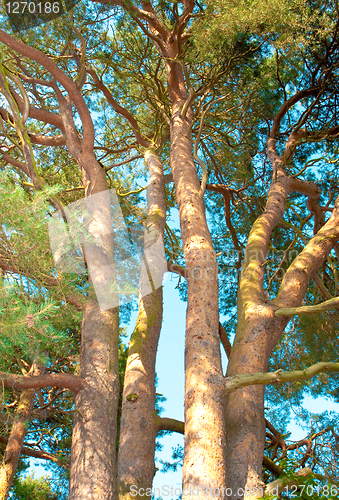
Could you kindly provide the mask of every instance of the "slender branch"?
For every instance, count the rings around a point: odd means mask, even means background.
[[[130,191],[126,193],[121,193],[118,189],[117,192],[118,196],[120,197],[124,197],[128,196],[132,194],[137,194],[147,189],[147,186],[146,186],[139,188],[140,189]]]
[[[21,41],[17,40],[7,33],[0,29],[0,41],[9,47],[14,51],[21,54],[42,65],[65,89],[76,107],[83,125],[84,146],[93,149],[94,143],[94,128],[91,116],[85,101],[75,82],[68,77],[48,56],[41,51],[27,45]]]
[[[48,111],[44,109],[37,108],[31,104],[30,106],[29,113],[29,117],[47,124],[53,125],[54,126],[63,132],[65,131],[64,126],[62,118],[59,114]],[[22,112],[24,107],[24,102],[20,95],[13,89],[10,90],[19,108],[20,112]]]
[[[162,430],[165,430],[182,434],[184,434],[184,422],[175,419],[157,416],[157,418],[158,432]]]
[[[308,380],[316,376],[321,373],[330,372],[339,372],[339,363],[325,362],[319,362],[303,370],[284,372],[277,371],[277,372],[239,374],[225,378],[225,391],[227,395],[237,389],[252,385],[265,385]]]
[[[298,92],[286,101],[284,102],[279,111],[274,118],[272,128],[270,134],[270,138],[274,138],[279,130],[280,124],[282,119],[289,109],[296,104],[301,100],[306,97],[311,96],[317,96],[319,91],[313,88],[314,89],[309,89],[303,90]]]
[[[35,394],[35,390],[29,389],[21,392],[12,424],[4,454],[3,460],[0,469],[0,499],[7,499],[17,468],[21,453],[22,448],[27,432],[28,427],[27,424],[31,418]],[[45,369],[44,365],[40,365],[34,360],[28,372],[28,376],[41,376]],[[24,373],[27,373],[24,368]]]
[[[183,12],[179,18],[178,27],[179,36],[181,37],[182,33],[187,25],[188,22],[192,14],[195,4],[194,0],[184,0],[183,3],[184,7],[184,11]]]
[[[0,148],[0,154],[2,159],[7,163],[15,167],[23,172],[29,177],[29,172],[26,163],[24,163],[16,159],[11,157],[8,153],[4,151]]]
[[[316,272],[315,275],[314,274],[313,279],[318,289],[318,290],[324,298],[328,300],[332,298],[333,298],[324,284],[322,280],[318,275]]]
[[[39,459],[48,460],[52,461],[61,465],[59,459],[54,455],[44,450],[38,450],[32,449],[24,445],[21,449],[21,454],[27,456]],[[8,438],[4,436],[0,436],[0,443],[6,445],[8,441]]]
[[[0,255],[0,268],[5,272],[11,273],[24,276],[29,279],[33,279],[30,272],[18,268],[13,265],[2,260]],[[66,302],[74,306],[78,311],[82,311],[84,308],[84,297],[80,294],[66,294],[63,298]],[[53,277],[47,276],[43,276],[40,282],[46,287],[50,287],[48,286],[55,287],[60,286],[60,283],[58,279]]]
[[[38,144],[46,146],[61,146],[67,144],[63,135],[51,136],[42,135],[31,133],[33,132],[28,132],[30,139],[33,144]]]
[[[263,465],[271,472],[277,476],[280,476],[283,472],[283,470],[272,460],[264,455],[263,458]]]
[[[267,428],[272,434],[277,443],[281,448],[284,452],[287,448],[287,446],[281,434],[272,424],[272,423],[265,419],[266,426]]]
[[[87,71],[92,77],[96,88],[102,91],[108,103],[112,106],[115,111],[128,120],[133,129],[134,134],[136,139],[141,146],[148,147],[150,146],[150,141],[144,138],[140,132],[139,126],[136,120],[132,114],[128,110],[123,107],[116,101],[111,93],[104,83],[100,80],[97,74],[93,68],[88,67]]]
[[[143,158],[143,155],[139,154],[141,155],[136,155],[131,157],[124,160],[108,166],[106,167],[105,165],[104,170],[107,172],[114,168],[118,167],[125,164],[133,161],[139,159]]]
[[[57,373],[34,376],[20,376],[3,372],[0,372],[0,382],[4,387],[16,389],[39,389],[47,387],[58,387],[67,388],[76,394],[82,386],[83,382],[81,378],[70,374],[61,373]]]
[[[130,14],[135,21],[143,30],[148,36],[158,43],[162,41],[154,34],[147,31],[145,27],[142,28],[140,20],[144,20],[149,24],[153,31],[157,32],[163,40],[167,39],[170,34],[166,27],[162,24],[158,18],[152,10],[153,9],[144,10],[146,9],[141,9],[131,2],[124,0],[94,0],[95,2],[113,5],[114,4],[121,7]],[[144,2],[143,7],[147,4]]]
[[[153,30],[151,26],[151,29],[153,32],[149,31],[138,17],[133,17],[133,18],[135,22],[146,36],[147,37],[151,39],[155,42],[155,46],[159,49],[160,49],[159,52],[165,55],[166,54],[166,50],[161,38],[155,34],[154,35],[154,28]]]
[[[275,311],[275,316],[286,316],[303,315],[307,315],[320,313],[329,310],[333,308],[339,308],[339,297],[335,297],[319,304],[314,305],[310,306],[305,306],[286,308],[281,308]]]
[[[83,298],[80,294],[79,296],[73,295],[68,295],[68,293],[65,297],[66,302],[69,304],[74,306],[76,310],[81,311],[83,311],[85,306],[84,303]]]
[[[310,241],[306,245],[287,270],[285,274],[276,297],[273,302],[278,309],[298,306],[301,302],[310,279],[312,279],[316,271],[325,261],[328,255],[339,238],[338,222],[339,220],[339,197],[338,197],[333,211],[326,223]]]
[[[241,247],[235,230],[232,224],[230,212],[230,190],[225,186],[221,184],[220,185],[214,184],[207,184],[206,189],[211,191],[218,192],[222,194],[224,199],[224,211],[226,224],[230,232],[234,246],[236,250],[240,251]]]
[[[203,197],[205,192],[208,176],[208,171],[205,163],[199,158],[198,153],[198,147],[201,137],[205,116],[209,111],[213,105],[218,103],[226,99],[230,95],[228,94],[218,98],[209,103],[205,109],[202,113],[198,133],[196,138],[194,144],[193,156],[195,160],[200,166],[202,169],[202,179],[201,186],[199,192],[199,197]]]

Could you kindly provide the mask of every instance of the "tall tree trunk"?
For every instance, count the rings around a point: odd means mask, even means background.
[[[285,318],[275,319],[273,305],[266,297],[263,291],[265,263],[272,230],[283,218],[286,200],[290,190],[288,180],[281,171],[281,176],[271,184],[267,202],[264,212],[255,222],[248,239],[239,283],[238,298],[238,322],[236,336],[233,344],[227,371],[227,376],[243,373],[250,373],[267,371],[270,355],[287,322]],[[262,465],[265,436],[264,409],[264,387],[252,386],[234,391],[228,396],[226,406],[227,474],[227,498],[238,499],[245,498],[249,500],[263,496]]]
[[[117,413],[119,394],[118,369],[118,348],[119,317],[118,309],[101,311],[96,301],[92,298],[85,306],[82,324],[81,353],[81,376],[84,381],[84,385],[75,398],[75,414],[72,441],[72,453],[69,500],[117,500],[116,477],[116,425],[114,424]]]
[[[171,132],[171,147],[170,158],[179,210],[181,231],[184,248],[188,282],[186,328],[185,361],[185,448],[183,468],[183,499],[195,499],[197,492],[204,497],[223,498],[222,490],[225,486],[225,440],[223,394],[223,380],[220,351],[217,261],[206,219],[203,198],[200,188],[200,183],[193,160],[190,128],[192,123],[192,111],[189,106],[185,117],[180,114],[187,97],[182,68],[179,62],[168,62],[168,88],[172,103]]]
[[[147,489],[151,488],[155,470],[154,462],[155,442],[158,429],[155,410],[155,366],[157,349],[162,322],[163,302],[162,285],[163,269],[153,269],[158,266],[155,260],[147,259],[153,271],[157,271],[157,282],[152,293],[144,296],[142,285],[139,294],[139,307],[137,323],[130,341],[124,381],[118,465],[119,498],[126,500],[144,498]],[[164,187],[163,170],[160,160],[154,152],[147,150],[145,154],[145,159],[150,175],[147,191],[148,212],[145,235],[145,250],[152,244],[153,236],[158,236],[163,243],[166,212],[166,207],[164,197]],[[136,492],[140,490],[141,496]]]
[[[18,405],[4,454],[4,458],[0,470],[0,500],[7,500],[14,477],[18,464],[25,437],[28,429],[27,424],[31,416],[34,402],[35,390],[31,389],[27,390],[23,390],[20,396]],[[34,362],[29,372],[29,375],[39,375],[42,370]]]
[[[250,386],[235,391],[228,396],[226,407],[227,473],[227,498],[237,499],[244,498],[248,500],[263,497],[265,488],[262,479],[262,468],[265,438],[264,401],[265,386]],[[272,338],[283,331],[284,325],[274,319],[274,309],[267,304],[262,303],[259,307],[239,307],[239,316],[236,336],[236,340],[233,345],[227,372],[227,376],[245,373],[266,372],[272,348]]]
[[[119,319],[118,298],[116,293],[109,299],[111,309],[101,311],[90,284],[87,303],[84,309],[82,325],[81,352],[81,376],[85,383],[77,394],[75,401],[76,407],[73,432],[69,499],[74,500],[117,500],[116,478],[116,427],[119,392],[118,381],[119,365],[118,361]],[[53,88],[59,103],[61,121],[57,119],[56,126],[61,129],[69,152],[78,164],[81,169],[89,218],[85,221],[89,238],[85,246],[85,257],[94,287],[104,287],[108,291],[114,280],[114,247],[112,233],[112,215],[105,172],[97,161],[94,153],[95,131],[90,112],[78,85],[70,78],[44,53],[17,40],[0,30],[1,41],[14,50],[42,65],[54,80]],[[74,107],[81,121],[82,131],[80,135],[74,121]],[[89,200],[89,196],[101,194],[100,198]],[[59,85],[67,92],[61,92]]]
[[[274,313],[277,308],[298,306],[303,299],[307,286],[315,271],[325,260],[338,236],[337,221],[339,214],[336,201],[336,208],[328,221],[310,241],[292,263],[286,272],[275,299],[270,301],[265,295],[263,287],[265,263],[272,231],[283,218],[287,196],[291,193],[297,191],[305,194],[314,201],[318,195],[318,189],[315,184],[286,176],[283,156],[278,156],[270,150],[274,174],[264,212],[253,225],[246,248],[239,286],[238,299],[238,325],[226,376],[244,373],[266,372],[268,368],[269,357],[282,334],[288,321],[288,317],[275,317]],[[227,462],[227,498],[252,500],[263,496],[262,465],[265,435],[264,412],[264,387],[253,386],[237,390],[228,396],[226,412]],[[293,136],[287,143],[286,147],[291,148]]]
[[[101,311],[90,282],[89,296],[83,315],[81,337],[81,367],[80,374],[85,384],[75,397],[75,415],[72,439],[72,451],[69,500],[117,500],[116,471],[116,424],[119,396],[119,365],[118,354],[119,332],[119,306]],[[88,233],[93,242],[85,247],[85,257],[92,276],[95,275],[95,282],[107,285],[112,277],[107,277],[107,266],[114,267],[114,250],[112,234],[112,216],[105,174],[92,153],[75,155],[82,170],[86,196],[95,195],[103,196],[87,205],[89,218],[87,226]],[[118,298],[115,294],[112,301],[118,304]]]

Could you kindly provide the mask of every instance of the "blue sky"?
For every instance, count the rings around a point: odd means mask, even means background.
[[[176,287],[178,283],[178,275],[166,272],[163,283],[164,303],[163,321],[158,350],[156,369],[158,380],[157,392],[163,395],[168,399],[162,404],[164,408],[163,416],[184,421],[184,352],[185,338],[186,304],[179,298],[179,291]],[[177,472],[162,473],[158,471],[155,476],[153,487],[154,492],[166,486],[180,492],[182,472],[180,468]],[[163,450],[157,453],[157,460],[171,461],[172,449],[179,444],[183,446],[183,436],[173,433],[160,439]],[[310,411],[319,413],[328,410],[339,410],[337,405],[323,398],[314,399],[307,397],[304,401],[304,406]],[[292,421],[287,430],[292,432],[290,440],[298,440],[306,436],[306,431],[302,429]],[[177,210],[172,210],[169,222],[170,227],[174,228],[179,226]],[[137,318],[137,310],[132,315],[127,329],[128,337],[132,334]],[[46,475],[46,470],[38,466],[33,467],[37,476]],[[227,363],[226,355],[221,347],[223,368],[225,373]],[[163,500],[176,500],[177,495],[162,495]],[[137,309],[137,301],[135,298],[134,303],[135,309]],[[221,321],[225,321],[226,317],[221,317]],[[161,469],[161,463],[156,465]],[[31,463],[38,464],[37,460]]]
[[[163,394],[167,399],[162,405],[164,409],[163,416],[180,420],[184,420],[184,353],[185,331],[186,303],[180,300],[178,291],[176,287],[178,280],[177,274],[166,273],[164,280],[164,309],[163,322],[158,351],[156,367],[158,378],[157,392]],[[166,473],[157,472],[154,479],[153,490],[161,489],[165,486],[180,490],[181,486],[182,470],[180,469],[174,473],[170,472]],[[179,444],[183,445],[183,437],[175,432],[160,439],[163,450],[157,453],[157,458],[167,461],[171,460],[172,449]],[[326,410],[339,411],[338,405],[323,398],[314,399],[307,397],[304,401],[304,407],[313,412],[322,412]],[[290,440],[296,440],[303,438],[307,433],[296,424],[293,420],[287,429],[292,433]],[[46,469],[32,464],[47,463],[43,461],[32,461],[31,473],[34,469],[37,476],[46,475]],[[133,312],[127,333],[132,333],[136,320],[137,312]],[[163,496],[163,500],[176,500],[176,496]],[[226,358],[223,352],[223,366],[226,366]]]
[[[163,283],[164,303],[163,321],[157,357],[156,369],[158,380],[157,392],[168,398],[162,405],[164,409],[163,416],[184,421],[184,352],[185,338],[186,304],[179,298],[179,291],[176,287],[178,283],[178,275],[166,272]],[[176,472],[163,473],[158,471],[155,476],[153,486],[154,491],[161,490],[166,486],[179,492],[181,487],[182,472],[181,468]],[[157,452],[157,460],[171,461],[172,449],[179,444],[183,445],[183,436],[175,432],[160,439],[163,448],[161,452]],[[304,407],[313,412],[318,413],[328,410],[339,410],[338,405],[323,398],[314,399],[307,397],[304,401]],[[298,440],[306,436],[306,431],[299,427],[293,420],[287,429],[292,433],[290,440]],[[137,310],[132,315],[127,329],[128,337],[132,334],[137,318]],[[172,210],[170,220],[170,228],[178,227],[178,219],[177,210]],[[223,368],[225,373],[227,363],[226,355],[221,347]],[[34,467],[37,476],[46,474],[46,470],[41,467]],[[162,495],[163,500],[177,500],[177,495]],[[137,309],[137,303],[136,298],[134,302],[135,309]],[[225,321],[226,317],[221,317],[221,321]],[[157,467],[161,468],[161,464],[157,463]]]
[[[165,408],[162,416],[184,420],[184,348],[186,305],[179,297],[179,292],[175,289],[178,279],[176,275],[167,272],[164,283],[164,316],[158,351],[156,369],[158,377],[158,383],[157,392],[163,394],[168,400],[161,405]],[[339,405],[322,397],[315,399],[306,396],[303,406],[313,413],[320,413],[326,410],[339,411]],[[154,479],[153,490],[157,488],[161,489],[165,485],[180,489],[182,473],[181,469],[175,473],[165,473],[157,472]],[[179,444],[183,445],[183,437],[176,433],[160,438],[164,449],[156,455],[160,459],[170,461],[173,447]],[[292,433],[289,440],[298,440],[306,436],[306,432],[292,420],[288,427],[288,431]],[[163,500],[176,500],[177,496],[163,496]],[[221,347],[222,353],[223,367],[226,368],[226,357]]]

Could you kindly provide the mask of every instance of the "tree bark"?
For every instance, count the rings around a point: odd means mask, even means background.
[[[289,190],[284,177],[271,185],[265,210],[253,225],[246,248],[239,285],[238,298],[238,321],[236,335],[232,348],[226,377],[242,373],[266,372],[271,351],[273,347],[272,338],[274,331],[279,337],[287,321],[284,317],[281,321],[274,318],[274,309],[265,296],[263,290],[264,272],[263,263],[265,262],[272,230],[282,219]],[[263,496],[264,486],[262,479],[262,466],[265,436],[264,403],[264,387],[250,386],[233,392],[227,397],[226,408],[227,470],[227,499],[257,498]],[[246,489],[251,493],[243,496]]]
[[[139,309],[136,327],[131,337],[124,380],[118,466],[119,498],[126,500],[144,498],[130,489],[133,485],[145,491],[152,487],[152,483],[155,472],[154,458],[156,437],[158,430],[158,424],[155,409],[155,366],[157,349],[162,322],[163,304],[162,285],[163,269],[157,269],[157,288],[144,297],[141,285],[139,300]],[[150,175],[147,191],[148,212],[145,235],[145,249],[151,244],[154,235],[159,236],[163,242],[166,216],[166,207],[164,197],[164,189],[163,168],[157,155],[148,149],[145,154],[145,159]],[[157,267],[157,262],[148,259],[148,263]]]
[[[223,392],[223,379],[221,363],[219,329],[217,261],[206,220],[204,203],[200,191],[200,183],[194,164],[190,129],[192,122],[192,109],[188,107],[185,117],[181,116],[181,111],[187,97],[182,67],[178,61],[168,61],[168,90],[172,102],[170,159],[179,210],[181,231],[185,256],[188,286],[187,294],[188,298],[186,322],[185,365],[185,448],[183,468],[183,498],[187,500],[195,498],[198,486],[205,499],[214,494],[214,498],[223,498],[222,489],[225,485],[225,442]]]
[[[241,498],[252,499],[263,497],[265,487],[262,481],[262,468],[265,438],[264,399],[265,386],[249,386],[235,391],[228,395],[226,409],[227,469],[227,487],[233,492],[226,497],[237,500]],[[263,303],[252,307],[244,308],[242,303],[239,307],[239,315],[236,339],[232,347],[232,352],[227,371],[227,377],[238,374],[262,372],[266,372],[272,348],[272,336],[283,331],[284,325],[275,320],[273,308]],[[244,494],[247,489],[248,493]]]
[[[119,393],[118,370],[118,356],[119,318],[118,309],[101,311],[96,301],[92,299],[85,306],[82,324],[81,353],[81,376],[84,381],[84,385],[75,398],[75,414],[72,441],[72,449],[69,500],[117,500],[116,477],[116,425],[114,424],[117,413]]]
[[[14,477],[18,464],[25,437],[28,429],[27,424],[31,416],[34,402],[35,393],[35,389],[22,390],[19,400],[19,402],[5,450],[3,462],[0,469],[0,500],[7,500]],[[34,363],[29,373],[31,375],[39,375],[41,372],[41,368]]]
[[[267,372],[270,354],[281,336],[288,321],[288,316],[275,316],[275,311],[280,308],[298,307],[303,299],[308,284],[317,268],[323,263],[338,237],[337,221],[339,204],[337,200],[331,216],[327,222],[309,242],[288,268],[275,299],[271,301],[264,294],[264,269],[272,231],[283,218],[287,197],[291,192],[298,191],[313,199],[319,199],[318,187],[313,183],[287,177],[285,171],[285,157],[276,155],[274,140],[268,139],[268,151],[273,167],[273,178],[264,212],[254,223],[247,243],[239,286],[238,301],[238,326],[227,371],[227,377],[243,373]],[[250,386],[233,392],[227,397],[226,422],[227,444],[227,485],[231,492],[226,498],[252,500],[263,496],[262,465],[265,436],[264,405],[264,387]],[[284,150],[289,152],[289,160],[298,137],[291,134]]]
[[[81,366],[80,375],[83,380],[83,386],[76,395],[75,402],[76,409],[73,429],[70,478],[70,489],[69,500],[117,500],[116,433],[116,424],[119,396],[119,367],[118,354],[119,332],[119,311],[117,294],[113,300],[118,306],[101,311],[90,281],[90,290],[87,303],[84,308],[81,337]],[[110,279],[107,275],[107,266],[114,267],[114,250],[112,234],[112,216],[105,175],[92,152],[77,152],[76,139],[73,144],[68,144],[82,171],[86,197],[103,193],[101,202],[88,204],[89,218],[87,226],[88,233],[94,241],[85,248],[85,257],[91,276],[95,275],[97,283],[108,284]]]
[[[319,362],[302,370],[290,371],[282,371],[278,370],[274,372],[259,372],[247,374],[242,373],[235,376],[225,378],[225,391],[227,395],[238,389],[252,385],[258,385],[281,384],[288,382],[301,381],[308,380],[316,376],[321,373],[339,372],[339,363],[329,362]]]

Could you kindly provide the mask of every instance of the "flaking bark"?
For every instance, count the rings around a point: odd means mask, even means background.
[[[325,260],[339,236],[338,226],[339,204],[337,199],[331,218],[321,227],[317,205],[319,197],[319,189],[315,184],[286,176],[286,162],[290,161],[300,139],[305,137],[306,131],[300,130],[289,136],[283,154],[279,156],[276,151],[274,135],[268,138],[267,148],[273,169],[273,177],[264,212],[253,225],[246,248],[240,281],[238,297],[238,322],[236,335],[227,371],[227,378],[242,373],[267,372],[269,358],[273,349],[279,340],[288,321],[288,316],[274,316],[277,309],[299,307],[306,291],[307,285],[317,269]],[[226,421],[227,445],[227,486],[232,489],[232,494],[227,498],[252,500],[263,496],[262,465],[265,436],[264,405],[264,387],[250,386],[232,392],[227,398]],[[269,300],[263,291],[264,271],[272,230],[282,221],[288,195],[295,191],[305,194],[308,198],[308,209],[314,214],[317,232],[292,263],[285,274],[275,300]],[[237,495],[240,487],[243,494]]]
[[[34,403],[35,391],[34,389],[26,389],[21,392],[17,409],[7,443],[4,454],[3,462],[0,469],[0,500],[7,500],[17,468],[25,437],[27,433],[29,419],[30,419]],[[34,362],[28,375],[36,376],[40,374],[42,369]]]
[[[155,410],[155,365],[157,349],[162,322],[163,304],[162,286],[159,287],[145,297],[140,290],[137,324],[131,338],[125,372],[123,393],[118,468],[119,498],[126,500],[140,497],[130,493],[130,487],[134,485],[145,490],[152,487],[152,483],[155,472],[154,458],[155,446],[155,441],[158,430],[157,416]],[[152,150],[146,150],[145,159],[150,175],[147,191],[148,214],[145,233],[145,249],[152,240],[152,235],[158,235],[163,241],[166,213],[166,207],[164,197],[164,191],[163,168],[157,155]],[[162,282],[162,273],[159,269],[158,281]],[[155,261],[148,264],[156,265]]]
[[[115,453],[116,427],[112,422],[117,413],[119,392],[118,377],[118,324],[119,318],[117,309],[101,311],[95,299],[88,301],[85,307],[82,323],[81,354],[81,376],[84,382],[84,386],[78,393],[75,400],[75,405],[70,478],[70,500],[116,500],[117,496],[116,481],[116,458]]]
[[[205,216],[204,200],[199,196],[200,186],[193,159],[190,131],[192,116],[191,108],[187,109],[186,118],[181,117],[181,110],[187,98],[182,70],[180,63],[169,63],[168,80],[169,93],[172,100],[171,137],[171,151],[170,158],[179,210],[181,231],[184,248],[188,283],[187,296],[185,359],[185,448],[183,468],[183,499],[188,500],[193,498],[190,488],[200,486],[208,499],[208,492],[225,486],[225,442],[221,360],[220,353],[217,262]]]

